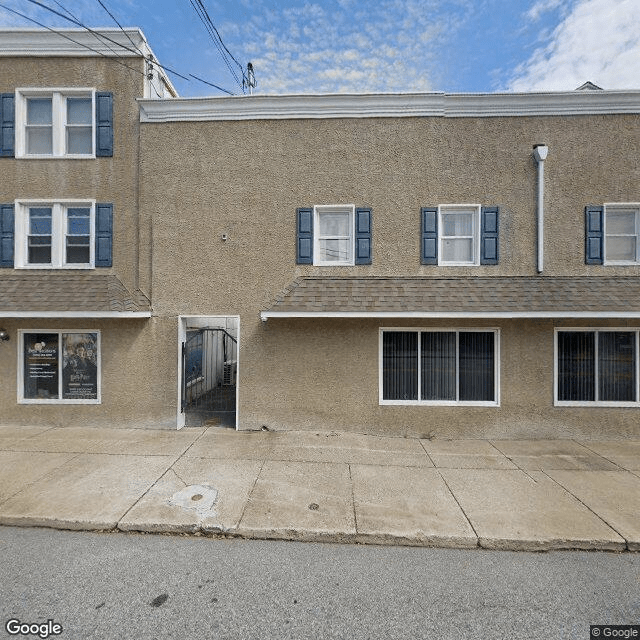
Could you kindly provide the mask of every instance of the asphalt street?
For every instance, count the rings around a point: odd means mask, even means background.
[[[589,639],[589,624],[640,624],[640,553],[561,551],[540,553],[312,543],[116,533],[74,532],[36,528],[0,527],[0,599],[1,637],[27,637],[7,633],[6,624],[11,618],[25,624],[52,622],[62,626],[62,634],[48,637],[81,639],[224,638],[228,639],[301,638],[386,638],[438,638]]]

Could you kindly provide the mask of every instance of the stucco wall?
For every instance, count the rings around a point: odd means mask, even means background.
[[[0,158],[0,203],[11,203],[18,199],[93,199],[114,204],[113,270],[129,290],[136,289],[138,280],[138,242],[139,230],[137,210],[138,184],[138,154],[139,120],[136,99],[143,96],[143,75],[125,68],[114,60],[93,57],[77,58],[13,58],[1,57],[0,62],[0,92],[12,92],[17,88],[31,88],[48,89],[81,87],[113,92],[114,138],[114,157],[87,159],[28,159]],[[148,249],[144,248],[141,289],[148,289],[149,269]],[[144,70],[143,61],[128,58],[125,63],[134,69]],[[101,273],[109,272],[102,268]]]
[[[98,320],[97,319],[48,319],[2,320],[2,327],[9,331],[10,341],[0,343],[0,360],[2,367],[0,374],[0,425],[80,426],[99,427],[160,428],[175,428],[175,392],[168,398],[167,388],[176,389],[177,359],[173,350],[158,346],[175,343],[176,325],[171,320],[161,319]],[[31,330],[36,331],[59,330],[74,332],[84,330],[101,332],[101,404],[19,404],[18,399],[18,367],[22,367],[22,356],[19,352],[18,330]]]
[[[364,320],[273,320],[261,324],[258,314],[296,277],[306,275],[419,275],[427,277],[452,277],[464,275],[536,275],[536,165],[532,155],[533,144],[544,143],[550,147],[546,166],[545,275],[636,275],[637,267],[601,267],[584,265],[584,206],[595,202],[640,202],[640,184],[635,154],[640,138],[637,115],[509,118],[424,118],[187,122],[141,125],[141,209],[153,217],[153,306],[158,316],[176,319],[178,315],[241,315],[240,428],[336,428],[399,434],[432,434],[438,437],[597,437],[640,433],[637,409],[573,409],[553,407],[553,323],[549,321],[489,322],[480,325],[501,328],[501,406],[497,408],[391,407],[378,404],[378,327],[404,324]],[[500,206],[500,265],[469,268],[420,266],[419,256],[420,207],[442,203],[474,203]],[[295,265],[295,209],[300,206],[346,203],[373,207],[373,265],[343,268]]]

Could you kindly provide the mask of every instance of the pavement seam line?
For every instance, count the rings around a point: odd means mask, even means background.
[[[255,489],[256,485],[266,463],[266,459],[261,460],[260,469],[259,469],[250,491],[247,496],[247,499],[244,506],[237,525],[236,531],[240,531],[242,521],[244,518],[252,495]]]
[[[351,463],[347,463],[348,468],[351,487],[352,505],[354,517],[354,522],[355,534],[357,535],[359,534],[357,517],[355,499],[355,492],[354,483],[352,475]]]
[[[132,509],[147,495],[152,488],[156,486],[160,479],[166,474],[168,470],[172,469],[173,465],[180,459],[179,455],[169,466],[169,467],[160,473],[160,474],[149,486],[124,512],[117,520],[115,528],[118,528],[121,522]]]
[[[424,451],[429,461],[430,461],[434,468],[436,468],[435,462],[434,461],[431,457],[425,446],[423,442],[423,439],[418,439],[422,448]]]
[[[574,498],[608,527],[618,535],[625,543],[626,549],[629,550],[629,542],[626,537],[603,517],[597,513],[571,491],[565,487],[558,481],[556,480],[545,471],[543,469],[542,473],[565,492]]]
[[[440,469],[436,469],[440,476],[447,489],[463,514],[463,515],[469,524],[476,538],[476,545],[480,548],[480,538],[478,533],[472,523],[470,519],[467,515],[464,509],[458,500],[442,473]]]
[[[606,457],[606,456],[591,449],[585,444],[581,446],[583,446],[592,453],[597,456],[606,460],[617,467],[621,470],[627,471],[629,471],[614,461]]]

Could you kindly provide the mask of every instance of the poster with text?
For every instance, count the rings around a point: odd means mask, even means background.
[[[24,333],[24,399],[59,399],[59,335],[55,333]]]
[[[66,400],[98,400],[98,333],[62,333],[62,398]]]

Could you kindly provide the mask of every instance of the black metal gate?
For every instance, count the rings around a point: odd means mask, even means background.
[[[182,351],[182,410],[185,414],[185,425],[190,426],[199,426],[207,422],[228,426],[235,426],[236,418],[237,364],[237,338],[224,328],[187,329],[187,334]]]

